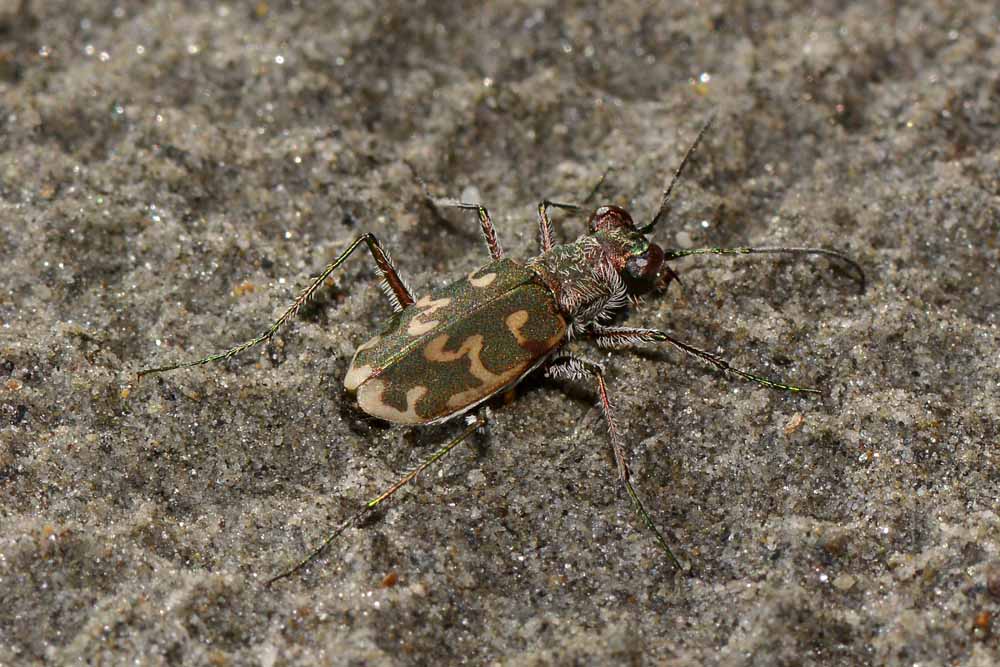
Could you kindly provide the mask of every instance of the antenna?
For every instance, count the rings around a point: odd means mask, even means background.
[[[680,164],[674,173],[662,197],[659,209],[649,224],[637,230],[640,234],[647,235],[652,231],[661,218],[668,216],[670,211],[670,198],[675,184],[678,180],[697,147],[714,120],[715,114],[713,112],[703,126],[690,147],[685,154]]]

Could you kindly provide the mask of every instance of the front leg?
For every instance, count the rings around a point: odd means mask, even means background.
[[[618,349],[638,344],[649,343],[667,342],[686,353],[701,359],[715,366],[724,372],[733,374],[770,388],[795,392],[822,394],[818,389],[790,385],[734,368],[725,360],[713,354],[685,343],[661,331],[654,329],[595,325],[590,326],[589,332],[600,347],[612,349]]]
[[[575,211],[580,209],[578,205],[554,202],[548,200],[544,200],[538,204],[539,244],[540,252],[544,253],[547,252],[555,245],[553,229],[548,217],[547,212],[548,207],[558,208]]]
[[[504,251],[499,241],[491,218],[487,209],[480,204],[467,203],[452,199],[440,198],[435,198],[425,191],[425,195],[433,207],[442,206],[476,211],[480,222],[482,232],[492,260],[501,260],[504,256]]]
[[[539,246],[542,253],[549,251],[555,244],[553,230],[547,214],[547,209],[551,207],[574,211],[580,211],[582,206],[574,204],[554,202],[548,200],[544,200],[538,204]],[[583,199],[583,204],[587,204],[597,193],[614,167],[610,164],[587,196]]]
[[[554,358],[547,367],[546,372],[550,378],[576,380],[589,376],[595,379],[602,409],[608,427],[609,435],[618,472],[619,481],[623,484],[633,504],[634,509],[648,529],[652,532],[674,566],[679,570],[684,569],[657,528],[642,503],[630,480],[630,473],[625,453],[624,440],[619,429],[608,394],[602,368],[598,364],[567,355]]]

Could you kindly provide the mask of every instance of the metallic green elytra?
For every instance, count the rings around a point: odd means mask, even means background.
[[[416,299],[403,280],[384,247],[370,232],[358,237],[303,290],[288,309],[262,334],[226,351],[189,362],[142,370],[139,376],[227,359],[270,339],[359,247],[366,245],[382,277],[382,287],[394,312],[374,337],[358,346],[344,378],[345,389],[355,393],[358,407],[369,415],[401,425],[420,425],[441,422],[470,411],[539,368],[555,379],[592,381],[603,414],[619,480],[627,492],[635,510],[675,568],[684,569],[651,519],[631,482],[624,436],[616,421],[602,366],[561,351],[570,338],[588,340],[605,349],[622,349],[644,344],[666,343],[729,373],[771,388],[818,394],[818,390],[785,384],[735,368],[720,357],[683,342],[658,329],[611,325],[612,320],[631,302],[667,286],[677,275],[667,262],[694,255],[738,255],[772,253],[825,256],[840,261],[856,273],[863,290],[865,274],[853,260],[836,251],[802,247],[665,249],[648,238],[669,212],[671,191],[709,125],[704,125],[662,194],[659,209],[649,223],[638,227],[625,209],[612,205],[599,206],[591,213],[586,233],[571,243],[558,243],[546,211],[551,207],[578,210],[577,206],[544,201],[538,205],[539,255],[522,263],[506,259],[487,210],[482,205],[451,202],[445,204],[476,211],[492,261],[447,286]],[[478,409],[456,436],[335,528],[320,545],[293,566],[267,580],[268,584],[296,572],[322,552],[337,536],[487,424],[487,412]]]
[[[395,423],[413,425],[439,422],[467,411],[520,380],[564,340],[566,324],[547,288],[539,284],[536,273],[509,259],[499,259],[445,287],[433,291],[393,316],[375,337],[358,347],[343,383],[349,391],[356,391],[358,406],[368,414]]]

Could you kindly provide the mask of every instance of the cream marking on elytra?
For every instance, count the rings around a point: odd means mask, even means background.
[[[505,323],[508,328],[514,336],[519,346],[523,347],[528,340],[520,331],[528,321],[530,316],[527,310],[522,309],[514,312],[507,316]]]
[[[521,330],[529,320],[531,314],[526,310],[522,309],[512,313],[505,318],[505,323],[509,330],[515,338],[520,347],[527,349],[527,343],[538,342],[522,334]],[[563,336],[565,332],[565,323],[560,315],[558,319],[561,325],[558,329],[556,333],[544,342],[545,347],[554,347]]]
[[[344,378],[344,386],[349,391],[354,391],[366,380],[372,375],[373,369],[371,365],[365,365],[357,367],[352,364]]]
[[[469,374],[481,383],[478,386],[456,393],[449,397],[447,405],[453,408],[463,407],[485,396],[495,392],[520,375],[527,366],[529,361],[510,367],[500,374],[495,374],[486,369],[481,360],[481,355],[483,344],[483,335],[477,334],[467,337],[456,351],[450,352],[445,350],[449,337],[446,333],[433,338],[424,349],[424,356],[429,361],[443,363],[456,361],[467,356],[469,360]]]
[[[405,411],[401,411],[394,407],[385,403],[382,398],[386,387],[386,381],[376,377],[361,385],[357,394],[357,401],[362,410],[368,414],[389,421],[404,424],[420,424],[428,421],[418,415],[415,408],[417,403],[428,391],[428,387],[420,385],[412,387],[406,392],[407,407]]]
[[[450,304],[451,298],[432,299],[428,296],[424,296],[415,303],[413,307],[425,309],[412,318],[407,328],[407,334],[414,336],[419,336],[432,330],[439,324],[439,320],[423,321],[422,318],[432,314],[436,311]]]
[[[493,272],[488,273],[478,278],[474,277],[478,269],[468,275],[467,279],[472,286],[479,288],[487,287],[495,281],[497,277],[497,273]]]
[[[376,335],[375,337],[357,347],[355,354],[355,358],[357,355],[357,353],[370,349],[376,346],[381,340],[381,335]]]
[[[344,386],[349,391],[354,391],[366,380],[373,374],[373,367],[368,364],[356,366],[358,355],[364,351],[376,347],[381,340],[381,334],[376,336],[357,347],[349,368],[347,373],[344,378]]]

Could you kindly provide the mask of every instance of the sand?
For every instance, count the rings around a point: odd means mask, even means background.
[[[667,5],[515,2],[473,12],[465,3],[190,3],[10,2],[0,3],[0,594],[0,664],[285,665],[992,665],[1000,652],[989,622],[1000,612],[998,237],[1000,233],[1000,24],[994,3],[661,3]],[[827,259],[699,257],[673,263],[683,283],[625,313],[620,323],[658,327],[754,372],[825,390],[821,398],[784,393],[732,379],[668,348],[606,353],[580,342],[573,349],[605,365],[639,493],[690,572],[675,573],[619,488],[593,386],[530,378],[511,401],[496,401],[488,432],[453,453],[299,574],[266,589],[261,582],[302,555],[336,524],[461,429],[457,422],[406,431],[362,415],[341,383],[352,353],[390,313],[367,257],[352,258],[321,297],[271,342],[228,362],[136,380],[136,370],[223,349],[259,333],[348,241],[369,230],[383,241],[418,295],[467,274],[488,258],[473,214],[428,207],[415,172],[435,195],[486,202],[510,257],[537,253],[535,207],[542,198],[580,202],[612,165],[595,201],[620,204],[647,221],[669,176],[704,121],[716,118],[655,237],[663,246],[802,245],[836,248],[858,259],[869,275],[864,293]],[[585,215],[555,214],[560,239],[583,233]]]

